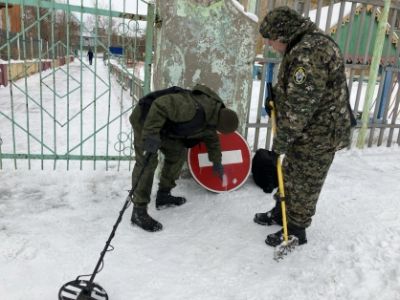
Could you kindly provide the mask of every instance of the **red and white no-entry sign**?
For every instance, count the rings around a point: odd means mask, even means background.
[[[222,181],[213,172],[212,168],[213,164],[208,158],[207,148],[203,142],[188,150],[188,163],[189,169],[193,177],[200,185],[209,190],[217,193],[235,190],[243,184],[249,176],[251,167],[251,152],[249,147],[243,137],[239,133],[235,132],[230,134],[219,134],[222,156],[222,162],[224,169],[224,177]]]

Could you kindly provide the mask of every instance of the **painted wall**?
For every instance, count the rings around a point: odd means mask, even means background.
[[[247,104],[251,97],[252,75],[253,62],[255,55],[255,44],[258,33],[258,24],[255,16],[245,13],[236,0],[157,0],[157,15],[155,57],[155,64],[153,81],[155,90],[175,85],[190,88],[198,83],[207,85],[220,95],[228,107],[234,109],[239,115],[241,122],[239,131],[243,133],[248,109]]]
[[[5,31],[9,28],[10,32],[16,33],[21,31],[21,21],[20,23],[21,17],[21,10],[19,5],[9,5],[8,8],[8,26],[7,28],[6,11],[6,7],[3,3],[3,7],[0,7],[0,30],[1,28],[4,32]]]

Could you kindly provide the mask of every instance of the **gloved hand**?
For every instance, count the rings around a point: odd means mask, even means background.
[[[224,170],[223,165],[220,163],[213,163],[213,172],[214,176],[218,176],[221,181],[223,180]]]
[[[157,152],[159,148],[161,143],[161,139],[156,135],[151,135],[145,138],[143,148],[146,153],[153,153],[153,154]]]
[[[274,97],[272,89],[272,84],[273,83],[269,82],[267,84],[267,96],[265,100],[264,107],[269,117],[271,117],[271,111],[273,108],[273,106],[271,104],[271,102],[274,102]]]

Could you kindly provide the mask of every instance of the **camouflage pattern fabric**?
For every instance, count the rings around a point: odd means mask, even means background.
[[[204,86],[198,85],[194,88],[192,93],[182,93],[166,95],[158,98],[154,101],[143,124],[140,120],[141,110],[139,104],[135,107],[129,119],[133,128],[134,138],[135,159],[136,161],[132,174],[132,186],[134,186],[143,166],[145,161],[143,143],[146,137],[150,135],[156,135],[160,137],[161,141],[160,150],[165,156],[158,189],[169,190],[176,186],[176,181],[179,177],[183,165],[186,160],[186,148],[182,138],[171,134],[162,129],[167,120],[174,122],[186,122],[192,119],[196,112],[196,103],[200,103],[204,109],[205,115],[205,122],[204,127],[185,138],[194,139],[199,139],[205,143],[208,150],[209,160],[214,163],[220,163],[222,156],[220,148],[219,139],[215,129],[218,119],[218,113],[223,105],[222,100],[212,91]],[[158,159],[157,155],[153,155],[145,169],[135,190],[133,200],[136,205],[143,206],[147,205],[150,201],[150,197],[153,183],[154,172],[158,164]]]
[[[285,7],[279,7],[268,14],[259,28],[262,35],[288,44],[281,63],[277,79],[277,84],[272,88],[276,96],[275,105],[277,116],[277,133],[274,139],[273,147],[274,151],[280,154],[286,154],[283,166],[285,185],[285,193],[287,198],[288,222],[301,227],[310,226],[311,218],[314,214],[319,194],[336,151],[348,146],[350,141],[350,113],[347,105],[349,96],[346,81],[343,56],[335,43],[327,36],[320,32],[318,28],[307,18],[302,17],[292,9]]]
[[[283,43],[288,43],[293,40],[296,35],[300,32],[304,32],[310,27],[314,27],[315,25],[309,19],[305,19],[294,10],[286,6],[282,6],[274,9],[265,16],[260,26],[259,33],[265,38],[273,40],[277,40]]]
[[[300,152],[294,149],[293,152],[288,152],[285,156],[282,167],[283,168],[284,184],[286,200],[287,216],[288,223],[304,228],[310,226],[312,220],[312,216],[315,214],[317,202],[322,188],[328,172],[335,155],[333,151],[325,151],[318,154],[310,154],[306,152]]]
[[[310,147],[310,151],[317,150],[339,150],[350,145],[350,113],[347,105],[349,97],[344,69],[344,63],[339,49],[331,40],[316,32],[305,34],[300,42],[294,45],[292,49],[284,55],[278,74],[278,81],[273,89],[276,96],[277,124],[277,134],[274,140],[274,149],[279,153],[286,153],[289,147],[304,146]]]

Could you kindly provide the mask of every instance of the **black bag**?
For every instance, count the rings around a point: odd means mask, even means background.
[[[184,122],[173,122],[169,120],[166,121],[161,131],[162,134],[168,135],[172,135],[180,137],[186,139],[195,132],[203,128],[205,123],[205,115],[204,108],[199,104],[195,98],[192,99],[195,101],[196,109],[195,116],[191,120]],[[181,87],[173,86],[166,89],[160,90],[150,93],[143,97],[139,99],[138,103],[141,109],[140,121],[144,123],[146,118],[153,103],[159,97],[171,94],[184,93],[193,93],[189,90],[180,88]],[[184,141],[186,148],[191,148],[198,144],[201,140],[194,140]]]
[[[152,104],[154,100],[155,100],[160,97],[165,95],[172,94],[187,92],[191,92],[190,91],[176,86],[172,86],[172,87],[152,92],[139,99],[138,103],[141,108],[141,113],[140,122],[144,122]]]
[[[274,189],[278,187],[278,182],[276,165],[277,161],[277,155],[272,151],[264,149],[258,149],[255,154],[252,160],[252,170],[253,178],[255,182],[258,186],[262,188],[265,193],[271,193]]]

